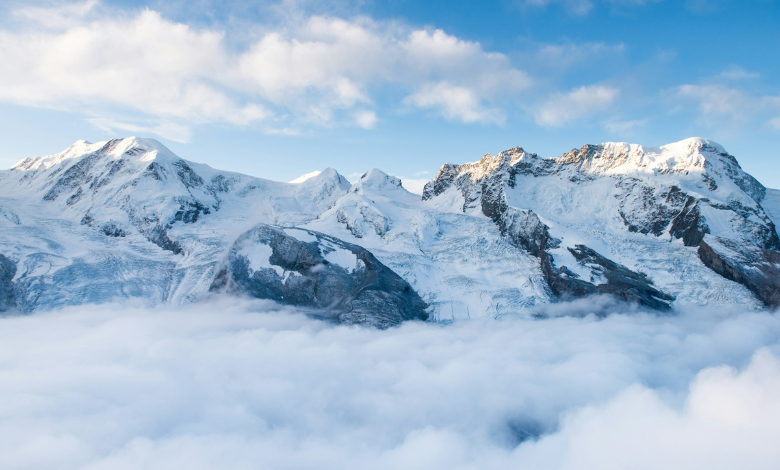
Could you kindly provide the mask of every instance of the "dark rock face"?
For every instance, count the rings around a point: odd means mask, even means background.
[[[699,245],[698,254],[703,263],[714,271],[726,278],[744,285],[751,291],[766,305],[771,308],[780,307],[780,252],[766,249],[738,244],[731,240],[715,237],[708,237]]]
[[[4,255],[0,254],[0,312],[5,312],[14,308],[16,305],[12,280],[16,273],[17,269],[16,264]]]
[[[532,210],[522,210],[511,207],[505,207],[502,215],[494,219],[502,233],[513,241],[515,245],[519,246],[531,254],[538,257],[549,248],[553,248],[557,244],[557,240],[552,239],[549,235],[547,226],[542,223],[537,215]]]
[[[377,260],[370,252],[360,247],[320,233],[301,229],[276,227],[260,224],[238,238],[230,249],[226,262],[213,281],[209,291],[226,291],[303,307],[310,307],[326,311],[341,322],[366,324],[385,329],[406,320],[424,320],[428,318],[427,305],[406,281]],[[298,239],[288,233],[300,234]]]
[[[458,165],[446,164],[441,167],[436,178],[432,180],[425,185],[422,197],[423,200],[427,200],[432,198],[441,194],[453,184],[458,176]]]
[[[89,172],[101,156],[97,153],[80,160],[68,168],[44,196],[43,199],[47,201],[53,201],[62,193],[71,191],[83,184],[89,181]],[[71,204],[75,201],[71,200],[68,202]]]
[[[544,250],[539,256],[542,271],[552,292],[559,298],[565,300],[573,298],[579,298],[598,293],[599,289],[593,283],[579,279],[578,276],[565,266],[556,269],[554,263],[553,257]]]
[[[185,223],[192,223],[196,222],[201,214],[210,215],[210,208],[196,200],[192,201],[187,200],[183,200],[180,204],[179,210],[174,215],[172,223],[176,221],[181,221]]]
[[[179,160],[173,163],[176,168],[177,175],[179,179],[186,188],[196,187],[204,184],[203,180],[184,160]]]
[[[593,268],[601,273],[608,282],[596,286],[599,293],[612,295],[629,302],[634,302],[658,310],[670,310],[672,306],[667,302],[674,300],[672,297],[654,288],[651,281],[644,274],[635,272],[602,256],[593,250],[583,245],[577,245],[569,250],[573,256],[582,264]]]
[[[704,234],[709,233],[709,229],[701,217],[698,200],[682,191],[679,187],[673,186],[667,191],[660,192],[657,188],[644,185],[638,180],[634,178],[623,178],[616,183],[616,187],[622,190],[620,194],[616,195],[620,202],[619,214],[627,227],[632,232],[662,236],[665,232],[677,239],[683,239],[686,246],[697,246]]]
[[[179,242],[170,238],[168,235],[166,228],[170,228],[170,226],[164,226],[157,224],[150,224],[152,228],[139,230],[150,242],[151,242],[163,249],[171,252],[175,254],[181,254],[183,250]]]
[[[626,267],[604,257],[595,251],[582,244],[568,249],[578,262],[607,281],[597,285],[593,283],[580,279],[578,275],[565,266],[555,269],[553,257],[548,252],[542,252],[540,256],[543,272],[553,293],[561,299],[577,298],[595,294],[609,294],[627,302],[636,303],[656,310],[667,311],[671,309],[670,303],[674,298],[655,288],[652,282],[646,275],[632,271]]]
[[[669,232],[674,238],[683,240],[684,245],[690,247],[699,246],[703,239],[706,233],[710,233],[709,228],[704,222],[699,207],[699,201],[689,195],[682,209],[675,217],[672,221]]]
[[[106,223],[101,229],[104,234],[108,236],[115,237],[123,237],[127,236],[127,232],[116,224],[112,223]]]
[[[744,172],[734,156],[724,152],[718,153],[724,163],[724,169],[727,177],[736,183],[738,187],[751,197],[754,200],[759,203],[763,200],[766,194],[766,188],[757,180],[751,175]],[[704,168],[710,172],[714,171],[710,162],[705,162]],[[718,151],[715,147],[704,145],[704,150]],[[716,184],[712,180],[711,185]]]

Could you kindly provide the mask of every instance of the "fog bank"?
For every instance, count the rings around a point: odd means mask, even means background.
[[[458,322],[448,325],[411,322],[386,331],[328,324],[268,302],[224,300],[180,308],[150,309],[129,304],[80,307],[22,317],[0,317],[0,467],[20,469],[327,468],[483,469],[488,468],[775,468],[780,456],[775,440],[780,431],[780,320],[771,313],[692,308],[668,317],[640,312],[618,313],[627,307],[603,301],[560,304],[532,312],[547,319],[518,318]]]

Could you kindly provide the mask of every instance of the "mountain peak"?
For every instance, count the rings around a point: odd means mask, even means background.
[[[370,191],[378,191],[402,189],[406,192],[399,178],[389,175],[383,171],[376,168],[373,168],[362,175],[360,179],[351,186],[348,192],[353,193],[364,194],[364,190],[368,189]]]
[[[660,147],[662,149],[676,152],[710,150],[708,151],[719,153],[727,153],[724,147],[713,141],[705,138],[697,137],[690,137],[676,142],[664,145]]]
[[[171,160],[178,160],[177,156],[160,142],[154,139],[133,137],[128,137],[93,143],[83,140],[78,140],[63,152],[55,154],[37,157],[29,157],[17,163],[12,169],[20,171],[32,171],[49,168],[67,160],[76,159],[92,154],[96,154],[115,159],[124,157],[143,162],[157,159],[161,157]]]
[[[288,182],[291,184],[298,184],[302,183],[307,180],[317,176],[323,172],[319,170],[317,170],[310,172],[301,174],[296,178]]]
[[[574,181],[587,180],[603,177],[654,179],[659,177],[668,179],[668,175],[673,175],[690,191],[702,193],[715,193],[724,201],[734,197],[741,198],[745,195],[757,203],[763,199],[766,190],[757,180],[742,170],[735,157],[727,153],[722,146],[708,139],[694,137],[657,147],[650,147],[624,142],[607,142],[600,144],[587,144],[555,158],[540,158],[518,147],[504,151],[495,156],[487,154],[478,162],[459,164],[447,164],[442,166],[435,180],[427,184],[423,200],[439,194],[461,177],[476,181],[497,177],[513,182],[516,175],[532,175],[536,177],[558,175]]]

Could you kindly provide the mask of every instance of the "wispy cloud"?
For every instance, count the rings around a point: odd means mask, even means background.
[[[375,126],[378,121],[378,118],[375,112],[371,111],[367,111],[359,111],[354,114],[355,122],[359,127],[366,129],[371,129]]]
[[[636,129],[646,125],[648,121],[644,119],[640,120],[625,120],[613,119],[604,122],[604,127],[610,132],[614,134],[619,134],[624,135],[631,132]]]
[[[760,78],[760,74],[756,72],[752,72],[745,69],[736,65],[731,65],[718,75],[717,78],[727,80],[738,81],[756,79]]]
[[[749,90],[720,84],[711,84],[701,85],[687,84],[677,88],[671,95],[676,99],[695,103],[697,107],[700,121],[710,127],[729,128],[735,126],[746,126],[752,123],[758,122],[764,125],[768,124],[774,126],[774,121],[780,113],[780,96],[755,94]]]
[[[118,121],[108,118],[88,118],[87,121],[97,128],[102,130],[110,134],[117,134],[117,131],[123,132],[126,131],[138,135],[145,135],[150,134],[160,136],[178,142],[185,143],[189,142],[192,137],[192,132],[190,127],[172,122],[160,122],[148,124],[144,124],[130,123]]]
[[[560,4],[571,14],[580,16],[589,14],[594,8],[596,4],[600,3],[609,5],[613,7],[637,7],[660,2],[664,0],[525,0],[523,4],[534,7],[545,7],[551,4]]]
[[[559,93],[553,94],[536,112],[536,123],[547,126],[561,126],[571,121],[586,118],[610,108],[620,94],[620,90],[614,87],[597,85],[579,87],[565,94]]]
[[[582,43],[570,42],[556,44],[541,44],[536,53],[537,61],[544,66],[550,68],[567,69],[591,62],[600,58],[607,58],[611,60],[625,53],[627,48],[623,43],[613,44],[609,44],[602,42],[582,42]]]
[[[455,120],[467,123],[477,122],[500,123],[504,122],[505,116],[503,110],[496,108],[490,109],[483,106],[478,96],[471,90],[465,87],[456,86],[446,83],[438,83],[423,87],[422,89],[407,97],[403,102],[419,108],[432,108],[440,111],[446,119]]]

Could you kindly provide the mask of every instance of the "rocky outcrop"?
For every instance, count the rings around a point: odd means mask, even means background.
[[[5,312],[14,308],[16,304],[14,294],[13,284],[12,282],[17,270],[16,264],[4,255],[0,254],[0,312]]]
[[[386,328],[407,320],[427,320],[426,305],[408,283],[380,262],[367,250],[320,233],[296,228],[283,228],[260,224],[238,238],[230,250],[226,261],[210,287],[211,292],[225,291],[297,306],[315,308],[344,323],[357,323]]]
[[[677,186],[673,186],[667,190],[662,190],[646,184],[635,178],[620,178],[615,185],[622,191],[615,196],[619,201],[619,214],[629,231],[639,233],[660,236],[667,234],[676,239],[682,239],[686,246],[697,246],[705,234],[710,232],[701,214],[699,200],[687,194]]]
[[[575,248],[568,248],[578,262],[600,273],[608,282],[596,285],[599,293],[612,295],[628,302],[634,302],[658,310],[668,310],[672,307],[668,302],[675,299],[653,287],[653,283],[646,275],[632,271],[626,267],[610,260],[584,245],[576,245]]]
[[[699,245],[698,254],[703,263],[714,271],[726,278],[744,285],[752,292],[766,305],[771,308],[777,308],[780,304],[780,252],[766,249],[738,244],[731,240],[715,237],[708,237]]]
[[[704,221],[699,206],[699,201],[689,195],[683,207],[672,221],[669,231],[673,238],[682,239],[684,245],[690,247],[699,246],[705,235],[710,232],[709,228]]]

